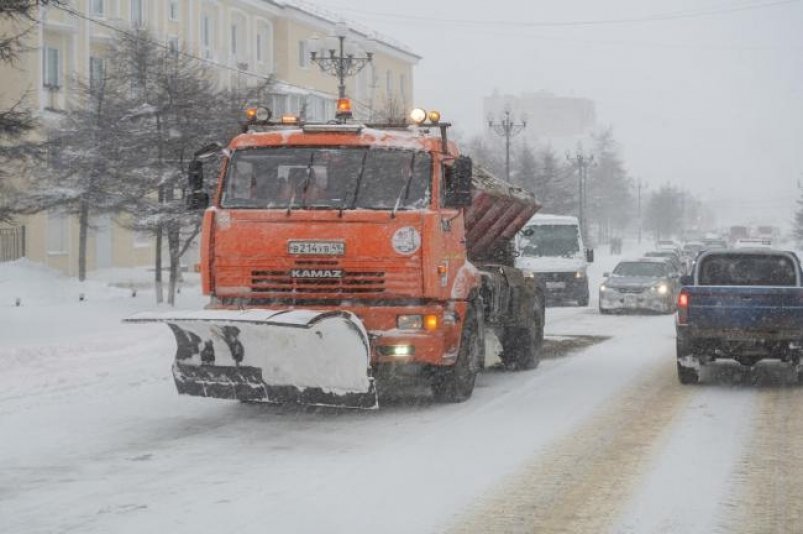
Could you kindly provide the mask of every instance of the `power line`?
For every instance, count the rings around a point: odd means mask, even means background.
[[[119,27],[105,21],[90,17],[73,9],[60,4],[55,4],[52,6],[73,16],[98,25],[131,38],[145,41],[176,54],[219,68],[240,74],[268,81],[272,77],[241,70],[207,58],[203,58],[179,49],[174,49],[167,45]]]
[[[444,24],[460,24],[474,26],[498,26],[531,28],[532,27],[567,27],[608,25],[658,22],[705,17],[773,7],[800,2],[797,0],[775,0],[747,5],[705,9],[689,11],[678,11],[662,13],[641,17],[630,17],[610,19],[569,20],[565,21],[532,21],[461,19],[438,18],[402,13],[367,11],[346,7],[338,7],[339,10],[345,11],[361,15],[412,21],[419,23]]]

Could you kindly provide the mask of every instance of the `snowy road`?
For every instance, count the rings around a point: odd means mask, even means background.
[[[682,388],[675,377],[673,324],[670,316],[600,316],[594,308],[549,308],[550,351],[538,369],[524,373],[486,372],[469,402],[454,405],[386,403],[378,413],[277,407],[178,397],[168,374],[173,338],[164,326],[120,326],[119,318],[147,304],[121,295],[100,295],[38,313],[20,308],[0,308],[3,339],[14,340],[0,346],[0,532],[216,532],[796,532],[803,531],[803,465],[799,443],[803,433],[803,391],[784,369],[767,365],[747,375],[728,368],[705,376],[706,385]],[[57,317],[84,319],[74,330],[57,327],[43,334],[34,330]]]

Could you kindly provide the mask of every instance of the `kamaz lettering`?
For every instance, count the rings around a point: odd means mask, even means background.
[[[343,275],[343,271],[338,269],[293,269],[290,274],[292,278],[323,278],[340,279]]]

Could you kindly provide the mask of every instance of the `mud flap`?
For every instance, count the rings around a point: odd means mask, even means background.
[[[378,407],[377,395],[370,369],[370,353],[368,336],[360,320],[351,313],[342,311],[288,310],[281,311],[259,310],[205,310],[185,313],[143,313],[127,318],[127,322],[159,322],[167,324],[173,333],[177,343],[173,375],[179,393],[196,396],[278,403],[293,403],[370,409]]]

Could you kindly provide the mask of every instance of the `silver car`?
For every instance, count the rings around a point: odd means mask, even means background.
[[[663,258],[644,258],[643,259],[622,261],[616,267],[612,273],[605,273],[606,280],[601,284],[599,292],[599,309],[601,313],[607,313],[630,310],[649,311],[664,313],[674,313],[676,305],[676,297],[679,280],[679,276]]]

